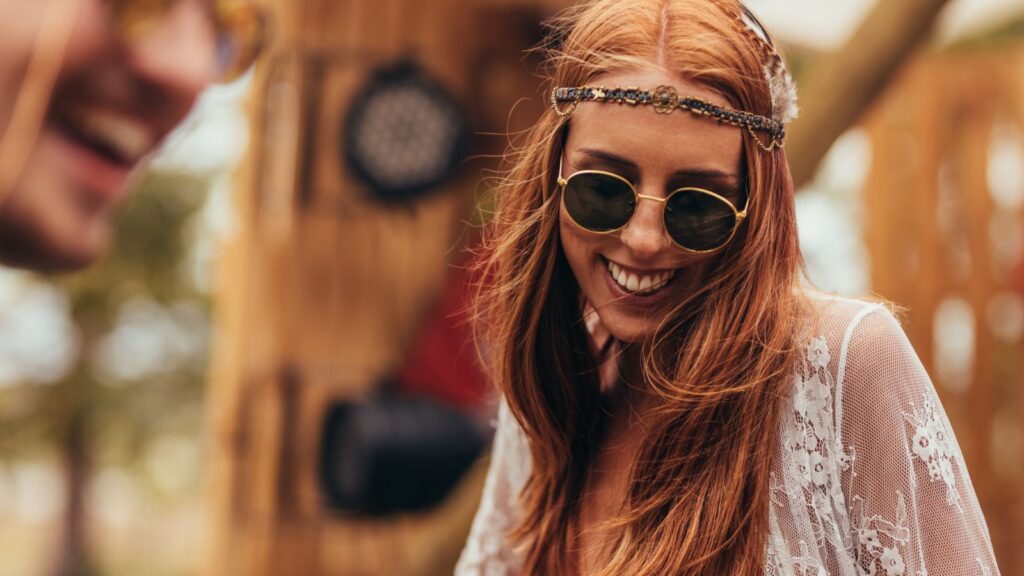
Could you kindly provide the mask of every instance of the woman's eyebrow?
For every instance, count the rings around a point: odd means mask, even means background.
[[[618,165],[619,166],[637,172],[639,171],[638,166],[633,162],[627,159],[609,152],[597,149],[587,148],[580,148],[579,152],[594,159]]]
[[[721,171],[716,169],[704,168],[693,168],[689,169],[679,170],[674,173],[673,177],[696,177],[708,179],[728,180],[733,181],[738,180],[738,177],[734,174]]]
[[[672,178],[687,177],[697,177],[707,179],[713,179],[735,181],[739,180],[738,175],[711,168],[694,167],[692,168],[682,169],[675,171]],[[594,159],[618,165],[633,171],[639,172],[639,168],[635,162],[609,152],[597,149],[589,148],[580,148],[579,152]]]

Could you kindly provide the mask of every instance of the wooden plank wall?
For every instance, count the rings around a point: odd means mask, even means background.
[[[444,506],[433,513],[371,522],[341,517],[324,509],[315,474],[322,418],[330,400],[364,396],[400,361],[419,321],[440,291],[482,168],[494,168],[494,162],[472,165],[459,180],[410,209],[386,209],[366,199],[366,191],[347,174],[340,158],[339,128],[352,95],[375,66],[410,54],[470,107],[478,131],[499,132],[519,126],[507,124],[508,112],[521,96],[536,97],[539,80],[530,74],[522,52],[536,42],[539,18],[552,9],[511,1],[473,3],[454,0],[270,0],[275,18],[273,45],[258,68],[249,108],[252,124],[250,150],[235,184],[236,228],[218,267],[215,349],[208,395],[209,429],[207,570],[209,576],[314,576],[450,574],[479,497],[484,463],[476,468]],[[496,137],[473,151],[500,153],[507,141]],[[536,98],[520,118],[531,116],[544,103]]]
[[[1024,575],[1024,495],[1020,487],[1024,485],[1024,345],[1016,316],[1024,307],[1024,261],[1018,248],[1022,248],[1024,181],[1017,182],[1019,200],[997,202],[991,191],[992,155],[1000,138],[1015,139],[1024,150],[1024,44],[1001,48],[926,55],[909,64],[865,119],[872,150],[872,167],[864,189],[865,238],[869,250],[871,283],[878,294],[908,308],[903,322],[910,338],[936,384],[960,442],[987,519],[1004,576]],[[937,354],[935,314],[952,303],[955,310],[969,310],[967,327],[954,335],[972,350],[966,378],[958,378],[942,366],[950,360]],[[1024,167],[1024,152],[1015,160]]]

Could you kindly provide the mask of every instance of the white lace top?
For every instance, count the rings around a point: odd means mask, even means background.
[[[837,298],[818,298],[820,320],[813,334],[805,340],[803,361],[795,371],[777,437],[777,450],[771,478],[770,528],[766,554],[765,576],[889,576],[998,575],[989,535],[958,445],[929,377],[895,318],[882,306]],[[520,559],[505,539],[505,532],[517,521],[519,493],[530,471],[530,455],[523,432],[502,404],[482,501],[455,573],[459,576],[498,576],[518,573]]]

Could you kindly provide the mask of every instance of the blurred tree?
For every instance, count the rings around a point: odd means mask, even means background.
[[[46,446],[59,453],[65,473],[65,508],[59,543],[50,572],[55,576],[83,576],[101,573],[86,546],[86,487],[96,463],[135,467],[144,455],[148,441],[169,428],[194,432],[201,427],[202,384],[205,374],[207,299],[196,287],[186,266],[190,242],[188,222],[201,206],[209,186],[209,177],[185,173],[152,171],[144,176],[137,192],[121,216],[111,253],[101,264],[84,273],[54,280],[68,295],[71,316],[79,334],[79,349],[68,376],[51,386],[23,386],[4,391],[5,401],[17,394],[23,407],[13,418],[6,413],[3,426],[5,440],[0,446],[0,456],[17,457]]]
[[[801,80],[801,115],[790,128],[786,148],[793,180],[797,188],[807,183],[813,175],[820,161],[837,138],[855,123],[863,112],[889,84],[895,71],[911,56],[920,43],[930,35],[933,23],[949,0],[905,0],[901,2],[879,2],[860,25],[857,31],[844,47],[814,63]]]

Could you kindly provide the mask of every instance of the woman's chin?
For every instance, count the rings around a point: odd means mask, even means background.
[[[611,336],[619,341],[629,343],[639,343],[652,336],[656,330],[657,326],[653,321],[641,318],[636,318],[613,312],[602,316],[599,311],[599,317]]]

